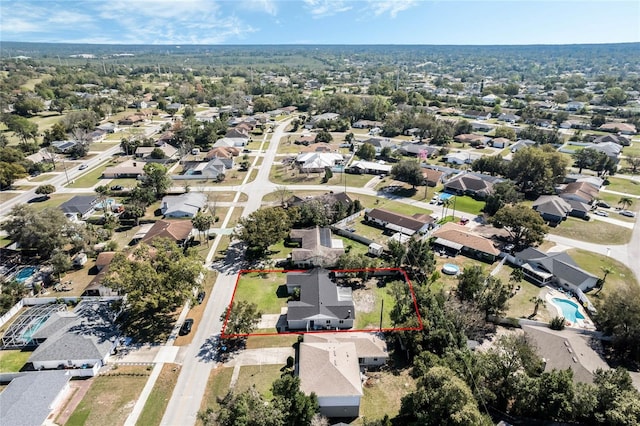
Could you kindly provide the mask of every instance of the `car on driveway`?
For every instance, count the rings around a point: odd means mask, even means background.
[[[609,215],[606,211],[600,210],[598,210],[594,212],[594,214],[600,216],[604,217],[608,217]]]
[[[187,318],[184,322],[180,329],[179,335],[185,335],[189,334],[193,326],[194,320],[191,318]]]
[[[605,208],[610,208],[610,205],[607,203],[603,201],[600,201],[596,203],[597,208],[598,207]]]
[[[83,170],[88,168],[88,165],[84,164],[83,164],[79,166],[79,170]]]
[[[203,301],[206,295],[206,292],[204,291],[200,291],[197,296],[197,300],[198,304],[201,304]]]
[[[114,191],[120,191],[124,189],[122,185],[112,185],[110,189]]]
[[[620,214],[627,217],[634,217],[637,215],[634,212],[626,210],[622,210],[618,213]]]

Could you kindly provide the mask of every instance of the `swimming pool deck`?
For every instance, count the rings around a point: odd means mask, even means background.
[[[564,314],[562,310],[553,300],[554,298],[563,299],[573,302],[578,306],[578,311],[583,315],[585,319],[576,318],[576,322],[566,321],[565,326],[575,328],[582,329],[595,330],[596,328],[590,319],[589,315],[579,301],[556,289],[547,286],[543,290],[545,293],[543,298],[547,304],[548,309],[555,309],[557,316],[564,317]]]

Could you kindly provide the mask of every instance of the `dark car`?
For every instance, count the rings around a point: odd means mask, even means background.
[[[604,208],[610,208],[610,205],[607,203],[603,201],[598,201],[596,205],[599,207]]]
[[[204,291],[200,291],[197,296],[197,300],[198,304],[201,304],[203,301],[206,295],[206,292]]]
[[[114,191],[120,191],[124,189],[122,185],[114,185],[113,187],[112,185],[110,189]]]
[[[189,318],[187,319],[186,319],[182,326],[181,326],[179,334],[181,335],[185,335],[189,334],[193,326],[194,320],[190,318]]]

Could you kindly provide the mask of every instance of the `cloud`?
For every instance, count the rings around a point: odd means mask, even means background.
[[[260,12],[266,13],[272,16],[276,16],[278,13],[278,8],[275,0],[243,0],[238,4],[245,10]]]
[[[349,2],[342,0],[304,0],[305,5],[308,11],[311,13],[314,18],[321,18],[331,16],[351,10],[352,6],[347,4]]]
[[[368,0],[369,8],[373,11],[374,15],[379,16],[387,13],[393,18],[395,18],[399,12],[406,10],[418,4],[417,0]]]

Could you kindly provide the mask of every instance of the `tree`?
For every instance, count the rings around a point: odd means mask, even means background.
[[[13,131],[20,139],[22,143],[22,147],[25,149],[28,147],[27,143],[29,139],[33,139],[35,141],[38,134],[38,126],[35,122],[30,121],[26,118],[14,115],[9,115],[4,121],[10,131]]]
[[[292,426],[310,426],[314,417],[319,411],[317,396],[313,393],[308,396],[300,390],[300,380],[298,376],[294,376],[290,374],[286,374],[272,383],[272,393],[274,397],[274,403],[281,411],[285,417],[285,425]]]
[[[545,193],[551,193],[555,185],[561,181],[565,174],[568,161],[563,155],[552,148],[548,149],[544,149],[535,147],[528,147],[519,150],[514,154],[507,170],[505,174],[517,184],[522,192],[529,192],[533,195],[539,195]]]
[[[207,426],[284,426],[284,413],[276,406],[270,403],[263,398],[254,387],[252,387],[244,392],[236,394],[230,391],[220,403],[220,408],[217,413],[211,408],[199,413],[198,418]]]
[[[210,228],[214,221],[213,217],[209,215],[202,214],[202,212],[198,212],[193,218],[192,221],[194,228],[197,229],[200,234],[200,239],[202,239],[202,233],[207,232]],[[209,240],[207,236],[207,244]]]
[[[627,196],[622,196],[624,197],[621,197],[618,203],[621,205],[623,210],[625,210],[630,207],[633,203],[633,199],[631,197]]]
[[[414,189],[418,185],[423,184],[424,180],[420,164],[416,161],[412,160],[405,160],[401,161],[393,166],[391,172],[392,176],[396,179],[411,184]]]
[[[143,168],[144,173],[142,183],[142,187],[151,189],[156,199],[158,199],[165,195],[171,184],[171,180],[168,174],[168,171],[166,167],[157,163],[147,163]]]
[[[154,148],[150,154],[150,157],[153,159],[162,159],[166,158],[166,156],[164,152],[161,148],[157,147],[155,148]]]
[[[291,197],[293,193],[285,186],[278,186],[274,192],[276,195],[279,201],[281,206],[284,206],[286,201]]]
[[[506,205],[512,205],[516,204],[522,200],[522,195],[511,181],[504,181],[495,184],[491,193],[487,196],[483,212],[491,216],[495,214],[499,210]]]
[[[491,221],[494,226],[506,229],[509,234],[514,245],[518,246],[521,245],[528,246],[542,243],[544,237],[548,231],[547,226],[538,212],[522,204],[506,205],[497,211]]]
[[[326,183],[333,177],[333,173],[330,167],[326,166],[325,167],[324,169],[325,173],[322,179],[322,183]]]
[[[640,168],[640,156],[636,155],[628,155],[626,156],[625,161],[630,165],[632,174],[636,174],[638,172],[638,168]]]
[[[481,291],[484,284],[485,276],[481,266],[477,265],[474,265],[469,267],[465,267],[462,272],[458,277],[458,284],[456,293],[459,299],[465,301],[474,301]]]
[[[540,306],[545,307],[546,307],[546,303],[544,299],[541,298],[536,296],[537,297],[533,297],[528,300],[534,304],[534,310],[531,316],[531,318],[535,318],[537,315]]]
[[[413,275],[419,274],[422,278],[421,282],[427,282],[427,278],[435,269],[436,262],[430,245],[427,240],[412,237],[408,242],[405,260],[406,265],[410,268],[409,272]]]
[[[498,138],[505,138],[513,141],[516,140],[517,135],[514,129],[506,126],[499,126],[495,131],[495,137]]]
[[[221,321],[225,323],[225,334],[228,336],[249,334],[254,330],[260,319],[262,314],[258,309],[256,304],[242,300],[240,301],[234,301],[228,307],[224,314],[220,318]]]
[[[356,152],[356,154],[359,158],[363,160],[370,161],[374,159],[376,155],[376,151],[374,146],[368,143],[362,143]]]
[[[640,338],[640,289],[636,286],[626,286],[617,288],[606,296],[603,301],[599,304],[596,319],[600,329],[607,335],[613,336],[613,344],[617,351],[617,355],[622,358],[627,356],[636,361],[640,360],[640,348],[637,343]]]
[[[240,228],[236,231],[235,236],[247,244],[249,255],[260,257],[265,254],[269,246],[283,240],[288,234],[291,224],[289,217],[284,209],[280,207],[262,208],[250,214],[249,216],[241,218],[239,222]]]
[[[624,90],[619,87],[613,87],[608,89],[602,97],[602,102],[603,104],[616,107],[617,106],[621,106],[625,104],[628,96]]]
[[[130,219],[135,220],[135,225],[138,226],[139,224],[139,219],[144,216],[146,212],[146,208],[143,204],[139,203],[134,203],[132,204],[128,204],[124,206],[124,210],[121,216],[122,219]]]
[[[61,275],[71,269],[72,265],[71,259],[68,254],[60,250],[57,250],[50,259],[50,263],[53,269],[53,271],[57,276],[59,282],[61,278]]]
[[[390,239],[387,244],[387,246],[392,267],[400,267],[403,265],[405,257],[407,253],[406,246],[398,240]]]
[[[127,294],[127,306],[134,312],[159,313],[168,313],[173,311],[186,301],[193,297],[193,290],[197,285],[200,275],[204,273],[204,268],[195,251],[187,250],[187,253],[172,240],[161,238],[153,240],[152,247],[142,242],[130,253],[119,252],[114,257],[110,265],[109,273],[105,280],[108,286],[122,294]]]
[[[13,105],[16,114],[23,116],[31,116],[38,113],[44,109],[44,105],[43,100],[39,98],[31,95],[25,94],[27,95],[20,95],[16,101]]]
[[[45,195],[48,200],[50,194],[54,193],[56,190],[55,186],[50,184],[43,184],[45,185],[41,185],[36,188],[35,193],[41,195]]]
[[[67,219],[62,211],[56,208],[49,208],[39,211],[29,204],[18,204],[12,208],[9,214],[9,219],[0,224],[0,229],[6,231],[10,240],[18,243],[23,251],[31,250],[44,259],[49,259],[56,250],[60,250],[72,240],[77,239],[83,240],[83,232],[82,227],[71,222]]]
[[[17,180],[28,175],[25,169],[21,164],[11,163],[3,161],[0,161],[0,189],[8,188]]]
[[[402,398],[401,407],[399,416],[404,424],[429,426],[434,425],[488,425],[493,423],[479,412],[476,401],[469,387],[449,367],[437,366],[429,369],[426,373],[418,382],[416,391]]]
[[[317,143],[321,142],[325,142],[327,143],[332,141],[333,137],[330,132],[329,132],[325,130],[321,130],[316,134],[315,141]]]
[[[499,316],[503,314],[507,307],[507,302],[511,296],[512,288],[511,284],[505,284],[498,278],[490,275],[486,277],[484,284],[478,303],[479,308],[483,310],[487,318],[492,315],[495,316]]]

